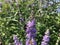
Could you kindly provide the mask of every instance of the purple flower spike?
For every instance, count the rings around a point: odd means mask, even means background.
[[[21,41],[20,43],[18,37],[16,36],[18,35],[13,35],[14,45],[22,45]]]
[[[35,19],[30,20],[32,21],[27,21],[29,22],[25,25],[27,25],[26,30],[26,45],[37,45],[36,40],[35,42],[36,32],[35,23]]]
[[[44,35],[42,40],[41,45],[49,45],[48,42],[49,44],[50,38],[49,33],[50,35],[49,29],[46,29],[48,30],[44,33],[46,34]]]
[[[30,27],[34,26],[35,24],[35,19],[34,19],[30,21],[28,21],[27,26]]]

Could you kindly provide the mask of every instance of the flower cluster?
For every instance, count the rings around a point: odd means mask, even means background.
[[[50,45],[48,43],[50,39],[49,33],[50,35],[49,30],[49,29],[45,32],[45,36],[44,34],[41,44],[42,45]]]
[[[14,45],[22,45],[22,42],[19,42],[19,40],[17,36],[18,35],[13,35]]]
[[[35,40],[36,34],[35,22],[35,19],[31,19],[33,20],[28,21],[26,29],[26,45],[37,45]]]

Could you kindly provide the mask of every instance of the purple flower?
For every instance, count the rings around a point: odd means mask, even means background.
[[[45,42],[49,42],[49,36],[45,35],[44,34],[43,39]]]
[[[30,27],[34,26],[35,24],[35,19],[34,19],[30,21],[28,21],[27,26]]]
[[[32,21],[27,21],[29,22],[25,25],[27,25],[26,30],[26,45],[37,45],[35,39],[34,39],[36,36],[36,32],[35,23],[35,19],[30,20]]]
[[[48,45],[48,43],[50,40],[50,35],[49,37],[50,32],[49,34],[49,29],[45,32],[45,36],[44,34],[41,44],[42,45]]]
[[[18,40],[17,35],[13,35],[13,40]]]
[[[27,34],[26,33],[26,38],[31,38],[31,32]]]
[[[34,38],[30,38],[32,39],[26,39],[26,45],[37,45],[37,44]]]
[[[23,22],[25,20],[22,18],[20,18],[20,21]]]
[[[42,42],[41,45],[48,45],[48,43],[44,42]]]
[[[18,37],[16,36],[18,35],[13,35],[14,45],[22,45],[21,41],[20,43]]]
[[[32,45],[37,45],[36,41],[33,37],[31,40],[32,41]]]
[[[26,41],[26,45],[27,45],[31,44],[29,43],[30,41],[31,40],[27,38]]]
[[[24,17],[23,19],[21,12],[19,12],[20,19],[19,19],[22,23],[24,21]]]

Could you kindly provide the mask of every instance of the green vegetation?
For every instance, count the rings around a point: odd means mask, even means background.
[[[59,31],[60,27],[60,13],[57,13],[56,10],[58,6],[60,3],[60,2],[56,3],[54,1],[54,4],[53,4],[49,6],[49,5],[45,8],[42,6],[46,3],[41,3],[41,1],[37,0],[26,0],[28,1],[20,0],[21,1],[18,0],[18,2],[13,2],[15,1],[8,3],[7,3],[3,1],[0,14],[0,38],[3,44],[4,45],[8,45],[9,43],[13,43],[13,36],[12,38],[13,34],[16,34],[19,38],[19,39],[23,41],[24,45],[25,43],[25,33],[26,35],[24,28],[25,23],[27,22],[30,15],[32,15],[31,11],[32,11],[33,8],[35,19],[36,19],[36,23],[37,35],[36,37],[37,45],[40,45],[42,40],[42,36],[43,36],[45,31],[47,30],[45,29],[50,29],[50,41],[49,45],[55,45],[58,38],[58,34],[60,33]],[[20,21],[20,19],[21,17],[25,19],[24,21]],[[23,16],[20,16],[21,15]],[[59,43],[60,45],[60,42]]]

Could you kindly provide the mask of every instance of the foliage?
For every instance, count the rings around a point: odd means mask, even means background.
[[[34,13],[34,17],[35,15],[36,22],[37,36],[36,37],[37,45],[40,45],[42,40],[42,38],[44,34],[44,31],[45,33],[46,29],[50,29],[50,43],[48,44],[53,45],[55,45],[58,37],[60,26],[60,14],[56,12],[57,6],[59,3],[57,3],[53,2],[55,3],[50,6],[45,7],[47,8],[41,7],[43,6],[42,4],[40,9],[39,4],[40,6],[39,1],[40,0],[29,0],[25,1],[27,0],[23,1],[25,0],[19,0],[21,1],[18,0],[18,3],[14,2],[9,3],[3,2],[1,10],[3,11],[1,12],[0,13],[0,37],[2,40],[3,45],[8,45],[9,43],[13,43],[13,36],[12,38],[13,34],[16,34],[19,38],[19,40],[20,38],[25,45],[25,33],[26,35],[24,28],[25,23],[27,22],[30,15],[31,15],[31,11],[33,7]],[[20,21],[20,19],[22,17],[23,19],[24,17],[24,21]],[[20,18],[20,16],[21,14],[21,17]]]

